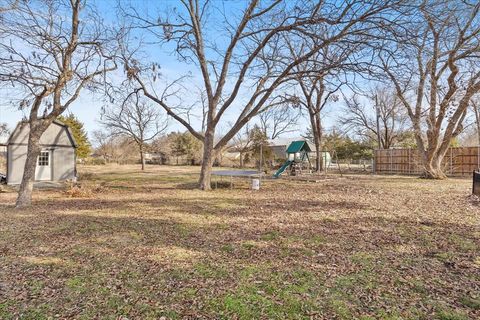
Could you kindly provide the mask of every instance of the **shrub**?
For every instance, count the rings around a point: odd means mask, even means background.
[[[105,191],[105,187],[104,184],[89,183],[85,183],[79,184],[70,183],[70,184],[66,189],[64,193],[69,197],[74,198],[88,198],[93,196],[96,194],[101,193]]]

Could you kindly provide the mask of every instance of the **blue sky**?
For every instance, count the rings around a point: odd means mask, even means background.
[[[195,83],[200,81],[198,69],[192,65],[186,65],[177,61],[177,59],[172,54],[156,45],[153,45],[146,49],[146,54],[150,56],[156,61],[160,63],[162,73],[167,79],[172,80],[183,75],[188,71],[192,72],[193,77],[187,85],[190,88],[189,92],[194,92]],[[86,130],[90,133],[94,130],[101,128],[99,122],[100,115],[100,111],[103,104],[102,99],[98,94],[94,94],[86,90],[84,90],[78,100],[73,103],[67,112],[72,112],[84,123]],[[0,92],[0,122],[7,122],[12,129],[20,119],[28,115],[28,111],[20,111],[18,107],[7,104],[11,93],[3,88]],[[105,13],[105,19],[111,23],[115,23],[116,19],[115,14],[115,9],[116,1],[102,0],[96,0],[95,4],[99,6],[101,12]],[[159,1],[150,1],[136,0],[131,3],[139,7],[146,6],[154,12],[155,8],[162,4],[170,5],[175,4],[175,0]],[[242,101],[238,101],[237,108],[233,106],[230,112],[221,123],[219,127],[218,134],[228,127],[228,122],[235,120],[235,111]],[[334,124],[333,118],[332,107],[336,108],[341,107],[342,102],[338,102],[326,110],[324,125],[328,128]],[[297,137],[307,129],[308,123],[307,119],[302,119],[298,127],[298,131],[289,135]],[[172,119],[169,127],[169,131],[185,130],[182,126],[178,124]],[[186,102],[196,100],[195,93],[191,96],[186,98]],[[238,9],[238,5],[226,7],[225,11]]]

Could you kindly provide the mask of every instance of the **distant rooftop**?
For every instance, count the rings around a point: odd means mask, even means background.
[[[278,146],[283,145],[287,146],[292,143],[290,142],[296,141],[305,140],[305,138],[297,136],[298,137],[285,137],[277,138],[273,140],[268,140],[268,143],[272,146]]]

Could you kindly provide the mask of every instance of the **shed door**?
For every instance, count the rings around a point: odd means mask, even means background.
[[[51,151],[47,150],[43,150],[38,157],[37,162],[37,164],[35,172],[35,180],[40,181],[48,181],[52,180],[52,162]]]

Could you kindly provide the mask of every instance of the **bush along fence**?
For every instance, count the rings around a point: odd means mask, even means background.
[[[407,148],[402,149],[391,149],[375,150],[374,155],[374,159],[373,172],[379,174],[393,174],[420,175],[423,171],[421,157],[417,149]],[[462,176],[471,175],[473,170],[478,170],[480,167],[480,146],[476,147],[453,147],[448,150],[442,163],[445,174],[449,176]]]

